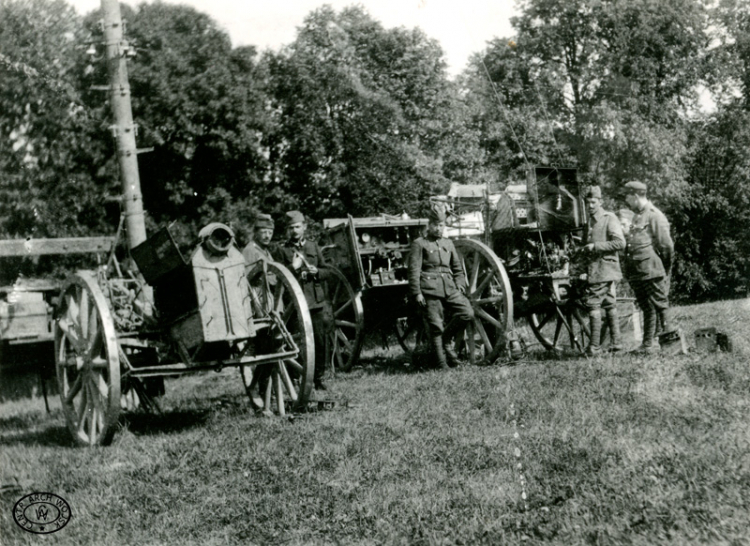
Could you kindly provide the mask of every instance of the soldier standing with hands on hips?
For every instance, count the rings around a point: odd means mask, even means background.
[[[333,312],[325,281],[329,278],[329,272],[323,267],[326,265],[319,245],[315,242],[306,239],[307,224],[304,215],[299,211],[286,212],[288,219],[288,240],[276,249],[275,254],[278,261],[289,268],[300,282],[309,308],[313,324],[315,356],[314,386],[316,390],[328,390],[323,380],[330,354],[330,349],[327,341],[333,331]]]
[[[602,195],[600,186],[591,186],[586,190],[585,199],[589,217],[585,238],[584,250],[587,258],[587,283],[584,301],[589,313],[591,339],[586,351],[586,355],[593,356],[600,352],[600,342],[602,326],[602,310],[605,311],[611,338],[611,350],[614,352],[622,350],[619,320],[616,302],[616,285],[622,278],[619,261],[618,252],[625,249],[626,243],[619,220],[616,215],[603,209],[601,205]]]
[[[674,245],[670,235],[670,227],[665,215],[647,199],[647,186],[639,181],[632,181],[625,184],[626,202],[634,214],[627,238],[626,260],[626,276],[644,316],[643,343],[637,352],[652,353],[658,350],[655,339],[658,319],[663,332],[672,331],[668,318],[670,280],[670,275],[673,262]]]
[[[465,295],[466,279],[458,254],[452,241],[443,237],[446,217],[444,211],[434,205],[429,212],[426,236],[418,238],[412,243],[409,258],[408,274],[410,294],[415,298],[416,302],[426,314],[432,344],[440,369],[449,368],[446,356],[452,365],[457,365],[458,358],[450,343],[453,335],[475,316],[470,303]],[[446,331],[444,324],[444,306],[448,309],[455,319],[452,323],[450,331]]]

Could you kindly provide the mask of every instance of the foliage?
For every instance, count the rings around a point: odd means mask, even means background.
[[[595,0],[528,0],[521,5],[521,15],[512,21],[518,34],[512,39],[494,40],[483,54],[473,57],[471,73],[474,79],[485,79],[485,72],[493,84],[491,93],[486,84],[473,83],[474,89],[484,95],[483,102],[496,98],[497,108],[488,111],[488,125],[500,122],[513,137],[514,145],[506,141],[506,148],[521,147],[531,163],[550,161],[559,164],[576,163],[584,181],[591,180],[613,188],[632,178],[645,178],[656,188],[672,194],[679,193],[672,187],[685,178],[680,164],[684,153],[684,130],[681,126],[680,109],[690,101],[693,87],[697,82],[694,59],[702,46],[705,14],[695,2],[684,0],[660,3],[643,0],[621,0],[610,2]],[[492,110],[505,111],[502,118]],[[536,137],[530,140],[524,136],[535,133]],[[510,119],[519,120],[510,127]]]
[[[0,238],[66,236],[110,233],[111,229],[101,212],[104,194],[117,182],[111,177],[102,176],[100,170],[106,162],[105,148],[94,140],[101,122],[87,110],[80,97],[79,62],[83,52],[79,46],[84,41],[80,20],[72,9],[62,1],[21,0],[1,0],[0,5],[0,167]]]
[[[713,119],[695,128],[690,171],[690,202],[674,214],[676,230],[679,234],[683,259],[678,265],[680,272],[675,292],[686,300],[725,299],[745,295],[750,291],[750,160],[746,151],[750,148],[750,113],[738,106],[725,108]]]
[[[231,206],[233,201],[251,205],[258,200],[254,196],[263,187],[267,170],[266,157],[262,142],[268,121],[265,111],[264,76],[257,64],[255,48],[250,47],[232,48],[228,35],[208,16],[186,6],[158,3],[142,5],[129,16],[128,35],[135,42],[139,54],[130,65],[130,72],[134,117],[140,127],[139,146],[155,148],[153,152],[139,156],[145,205],[156,222],[178,220],[194,229],[212,220],[234,221],[247,220],[238,216]]]
[[[0,525],[9,544],[38,544],[40,540],[12,522],[12,504],[29,491],[50,491],[69,501],[75,519],[53,537],[59,545],[144,544],[313,544],[745,544],[750,526],[750,475],[747,434],[750,342],[745,334],[750,312],[747,300],[678,308],[673,318],[687,332],[710,324],[734,336],[736,352],[666,358],[662,355],[536,360],[509,367],[464,367],[444,372],[414,372],[392,353],[374,353],[350,374],[337,373],[329,384],[340,403],[331,411],[295,415],[291,420],[254,416],[235,368],[168,381],[161,414],[130,414],[109,448],[71,448],[59,400],[51,400],[52,414],[47,414],[40,398],[0,406],[0,472],[5,494],[0,495]]]
[[[272,160],[283,188],[301,208],[313,216],[359,215],[406,210],[413,212],[428,196],[447,189],[448,178],[468,179],[477,167],[481,156],[471,150],[476,135],[465,129],[453,109],[460,103],[454,89],[446,80],[445,68],[440,47],[420,31],[400,28],[386,30],[359,7],[348,8],[337,14],[329,7],[323,7],[308,16],[295,41],[283,51],[269,59],[275,109],[278,113],[279,129],[273,136]],[[455,152],[457,145],[464,145],[467,153],[459,158]]]
[[[531,164],[577,166],[581,182],[603,185],[611,208],[619,187],[629,179],[648,182],[653,199],[673,221],[678,256],[674,288],[685,297],[722,297],[747,289],[744,230],[747,207],[742,197],[747,187],[738,145],[747,141],[741,121],[750,109],[750,7],[738,0],[721,0],[710,4],[696,0],[523,0],[513,21],[515,36],[491,40],[455,81],[448,80],[441,45],[418,29],[386,28],[360,7],[316,9],[307,16],[294,41],[278,52],[258,53],[253,46],[233,47],[226,33],[208,16],[189,7],[159,3],[122,8],[128,36],[139,54],[128,63],[138,147],[154,149],[138,157],[149,230],[174,221],[182,239],[190,239],[202,223],[219,220],[230,223],[245,242],[251,218],[258,209],[279,216],[286,210],[299,207],[313,219],[406,212],[422,216],[427,197],[445,192],[451,182],[504,184],[523,179]],[[93,61],[83,54],[91,42],[100,42],[97,11],[82,19],[61,0],[0,0],[0,237],[100,235],[115,231],[120,190],[107,94],[96,88],[107,82],[101,45]],[[709,90],[719,107],[715,113],[698,114],[699,89]],[[708,220],[721,228],[721,236],[701,228]]]

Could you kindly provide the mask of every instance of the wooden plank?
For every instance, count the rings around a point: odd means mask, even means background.
[[[36,256],[40,255],[61,254],[102,253],[110,252],[115,242],[115,237],[91,237],[87,238],[71,238],[37,239],[0,240],[0,257]]]

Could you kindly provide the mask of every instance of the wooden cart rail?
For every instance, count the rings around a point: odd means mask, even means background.
[[[110,252],[116,241],[116,237],[89,237],[85,238],[36,239],[0,240],[0,258],[28,256],[76,254],[87,253]]]

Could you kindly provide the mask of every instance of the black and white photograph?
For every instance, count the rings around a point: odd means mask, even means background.
[[[750,0],[286,0],[275,2],[208,0],[0,0],[0,545],[121,546],[326,545],[750,545]]]

